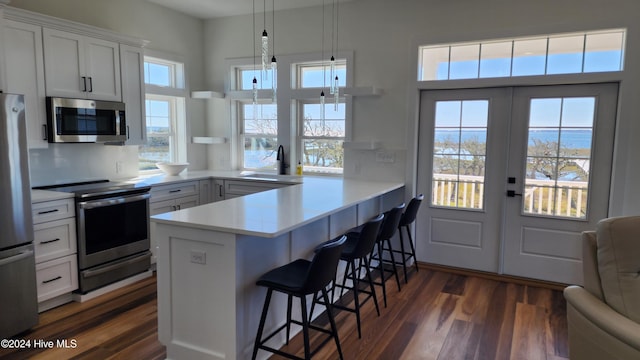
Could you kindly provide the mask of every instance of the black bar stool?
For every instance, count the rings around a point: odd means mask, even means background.
[[[411,200],[406,208],[406,209],[400,220],[398,227],[400,238],[400,250],[393,250],[393,252],[400,254],[402,257],[402,265],[406,283],[408,282],[407,271],[407,263],[412,257],[413,259],[416,272],[418,271],[418,268],[414,244],[410,229],[410,225],[416,220],[417,213],[424,198],[422,193]],[[410,253],[405,250],[402,228],[406,229],[408,235],[410,248]]]
[[[332,290],[332,298],[336,287],[341,288],[340,297],[342,297],[342,291],[346,289],[353,291],[355,308],[350,308],[340,304],[334,303],[333,307],[355,313],[359,338],[361,337],[360,307],[372,297],[378,316],[380,315],[378,304],[373,281],[370,270],[370,265],[369,256],[372,252],[375,245],[377,237],[384,215],[381,214],[367,222],[359,233],[348,233],[346,242],[341,254],[340,259],[347,262],[342,284],[338,284],[334,280],[334,286]],[[360,289],[360,276],[362,268],[364,268],[367,280],[369,286],[369,290]],[[359,293],[363,293],[367,295],[361,302],[359,298]],[[352,287],[346,286],[347,278],[351,281]],[[356,266],[356,260],[358,260],[358,266]]]
[[[377,252],[371,256],[371,260],[375,260],[378,261],[378,268],[380,275],[380,282],[374,282],[374,284],[381,286],[383,291],[384,306],[387,307],[386,285],[385,284],[388,277],[385,276],[385,272],[390,273],[390,275],[394,275],[396,280],[398,291],[401,290],[400,282],[393,251],[391,244],[391,239],[397,231],[403,212],[405,204],[403,203],[384,213],[384,218],[377,239]],[[384,251],[387,251],[389,255],[389,259],[384,259]],[[390,269],[384,266],[387,263],[391,263],[391,268]]]
[[[312,261],[299,259],[288,264],[269,271],[260,277],[255,285],[267,287],[267,292],[253,351],[252,359],[256,359],[258,350],[262,349],[291,359],[304,359],[266,345],[269,340],[282,330],[286,328],[286,343],[289,343],[290,327],[291,323],[302,325],[305,359],[309,359],[314,354],[332,338],[335,340],[336,346],[341,360],[343,356],[336,326],[326,288],[329,283],[335,279],[338,264],[346,239],[345,235],[324,244],[317,249]],[[287,322],[281,326],[263,339],[262,336],[271,297],[273,290],[288,294],[287,313]],[[307,314],[306,295],[313,294],[313,306],[316,301],[316,295],[320,291],[326,309],[330,324],[330,330],[311,324],[311,314]],[[311,351],[309,337],[309,328],[329,335],[317,348]],[[300,298],[302,321],[291,319],[292,296]]]

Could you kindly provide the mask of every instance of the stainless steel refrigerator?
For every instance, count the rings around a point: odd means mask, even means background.
[[[8,338],[30,328],[38,323],[38,319],[34,248],[33,243],[33,231],[26,131],[23,95],[0,94],[0,339]]]

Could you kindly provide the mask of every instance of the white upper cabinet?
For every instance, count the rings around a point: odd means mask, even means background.
[[[118,43],[57,30],[44,28],[43,32],[46,91],[47,96],[52,96],[78,98],[86,98],[99,100],[122,101],[120,71],[120,59]]]
[[[128,145],[140,145],[145,143],[146,139],[145,100],[144,69],[144,56],[142,48],[121,44],[120,47],[120,60],[122,79],[122,97],[126,107],[127,132],[128,136],[126,143]]]
[[[28,144],[29,148],[46,148],[48,144],[46,136],[45,91],[45,85],[42,40],[42,27],[34,25],[5,19],[4,40],[6,75],[6,91],[9,93],[24,94]]]

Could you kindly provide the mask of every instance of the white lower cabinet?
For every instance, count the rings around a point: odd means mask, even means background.
[[[181,182],[172,184],[152,186],[151,191],[151,196],[149,206],[149,211],[151,216],[163,213],[194,207],[200,205],[200,192],[201,186],[200,181],[195,181]],[[156,263],[157,250],[154,236],[150,236],[150,250],[152,254],[151,263]]]
[[[224,180],[224,198],[227,199],[243,196],[251,194],[274,189],[291,185],[292,184],[286,183],[273,182],[250,180]]]
[[[74,198],[34,203],[32,206],[34,226],[34,242],[36,266],[37,292],[40,311],[43,311],[71,300],[71,293],[78,288],[77,246],[76,233],[75,206]]]

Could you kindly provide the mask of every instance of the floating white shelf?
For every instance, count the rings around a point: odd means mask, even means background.
[[[211,99],[218,98],[220,99],[225,98],[225,94],[221,92],[209,91],[192,91],[191,93],[191,97],[195,99]]]
[[[381,142],[372,140],[370,141],[354,141],[344,142],[342,146],[346,149],[363,150],[376,150],[381,148]]]
[[[223,137],[192,137],[192,143],[197,144],[223,144],[227,142],[227,139]]]

